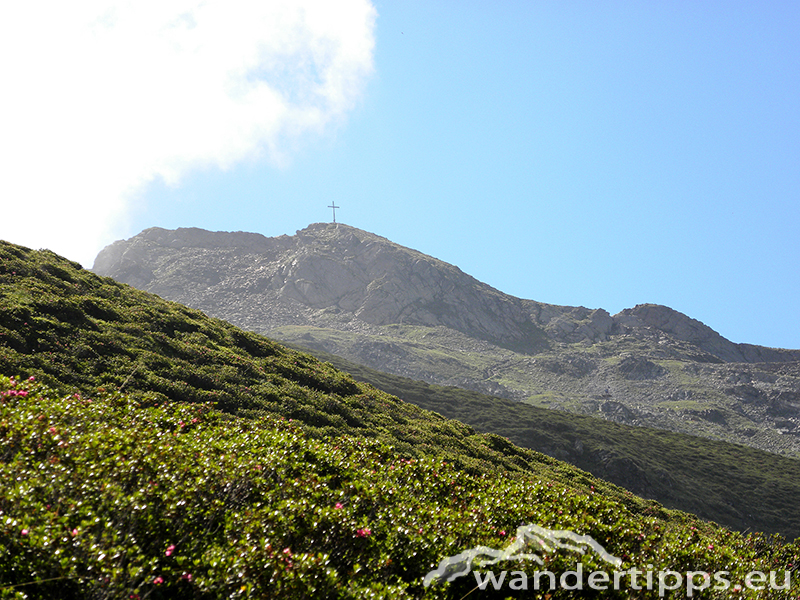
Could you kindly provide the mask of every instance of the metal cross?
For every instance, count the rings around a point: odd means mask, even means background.
[[[334,202],[332,202],[332,204],[327,207],[334,209],[333,210],[333,223],[336,223],[335,214],[336,207],[337,208],[341,208],[337,206],[336,206]]]

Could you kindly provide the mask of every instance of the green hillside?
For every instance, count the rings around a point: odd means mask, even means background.
[[[423,587],[423,579],[441,560],[480,545],[503,549],[519,526],[531,524],[589,535],[622,560],[622,569],[652,565],[654,570],[728,571],[730,581],[739,582],[752,570],[796,571],[800,547],[758,534],[741,535],[638,498],[579,469],[401,401],[318,360],[189,309],[95,275],[51,253],[0,243],[0,374],[0,513],[0,598],[464,598],[492,597],[489,590],[475,590],[475,579],[468,576]],[[575,554],[565,550],[546,553],[543,566],[558,574],[575,568]],[[557,588],[550,597],[631,597],[631,590],[577,592]],[[789,597],[797,591],[747,591],[738,597]],[[605,565],[596,555],[581,558],[588,571]],[[543,568],[527,560],[502,567],[523,570]],[[728,597],[727,591],[708,589],[693,597]],[[640,597],[657,597],[655,590],[642,590]]]
[[[735,529],[766,531],[794,539],[800,536],[800,461],[745,446],[651,428],[628,426],[602,419],[541,408],[454,387],[439,386],[377,371],[322,351],[312,350],[313,354],[364,381],[421,407],[473,426],[480,431],[504,436],[517,445],[557,457],[647,498],[652,498],[669,507],[684,510]]]

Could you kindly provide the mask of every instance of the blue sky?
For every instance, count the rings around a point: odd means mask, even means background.
[[[23,155],[54,188],[23,185],[0,190],[5,197],[23,197],[39,216],[35,227],[21,210],[0,226],[1,238],[37,247],[46,246],[89,266],[102,245],[152,226],[254,231],[273,237],[331,219],[330,202],[340,205],[336,219],[434,256],[507,293],[549,303],[618,310],[647,302],[664,304],[700,320],[733,341],[800,349],[800,5],[789,2],[422,2],[342,1],[337,19],[309,20],[325,3],[306,1],[279,3],[304,8],[303,27],[270,30],[270,20],[295,13],[237,14],[223,33],[203,24],[213,21],[186,0],[159,17],[166,25],[144,37],[137,16],[124,11],[76,22],[75,28],[91,21],[94,36],[122,31],[130,41],[159,39],[169,29],[169,44],[151,43],[150,52],[127,53],[135,44],[107,46],[116,61],[60,83],[82,99],[87,91],[120,105],[98,119],[96,107],[64,130],[70,111],[48,117],[41,135],[95,141],[93,149],[63,150]],[[33,124],[57,102],[19,72],[20,82],[38,90],[39,112],[30,116]],[[100,69],[126,94],[94,90]],[[74,38],[61,17],[51,25],[67,44]],[[199,66],[197,77],[170,88],[173,73],[192,72]],[[108,156],[103,185],[84,190]],[[219,77],[206,76],[205,63],[221,63]],[[177,41],[194,52],[171,56]],[[241,54],[235,54],[228,39],[242,40]],[[231,93],[231,73],[245,73]],[[117,164],[138,165],[116,177]],[[241,19],[262,24],[239,31]],[[275,32],[305,31],[292,40]]]

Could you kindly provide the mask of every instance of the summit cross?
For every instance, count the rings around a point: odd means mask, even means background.
[[[333,223],[336,223],[335,212],[336,209],[341,207],[336,206],[334,202],[332,202],[332,204],[327,207],[334,209],[333,210]]]

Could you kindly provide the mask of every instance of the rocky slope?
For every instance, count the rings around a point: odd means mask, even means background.
[[[456,385],[542,406],[601,416],[628,424],[647,425],[741,443],[792,456],[800,456],[800,350],[783,350],[730,342],[707,326],[667,307],[650,304],[636,306],[611,316],[606,310],[551,305],[509,296],[465,274],[456,267],[367,232],[341,224],[314,224],[292,236],[269,238],[253,233],[210,232],[198,229],[149,229],[130,239],[113,243],[98,255],[93,270],[204,311],[242,327],[314,349],[327,351],[378,369],[439,384]]]
[[[196,229],[148,229],[132,239],[114,243],[98,255],[93,270],[149,291],[223,316],[232,322],[245,324],[251,329],[266,331],[287,324],[303,325],[312,324],[354,328],[359,323],[377,326],[399,323],[427,326],[443,326],[498,345],[530,351],[545,346],[543,330],[533,325],[524,302],[501,293],[467,275],[455,267],[415,251],[398,246],[381,237],[340,224],[336,225],[316,224],[290,237],[269,238],[249,233],[214,233]]]

